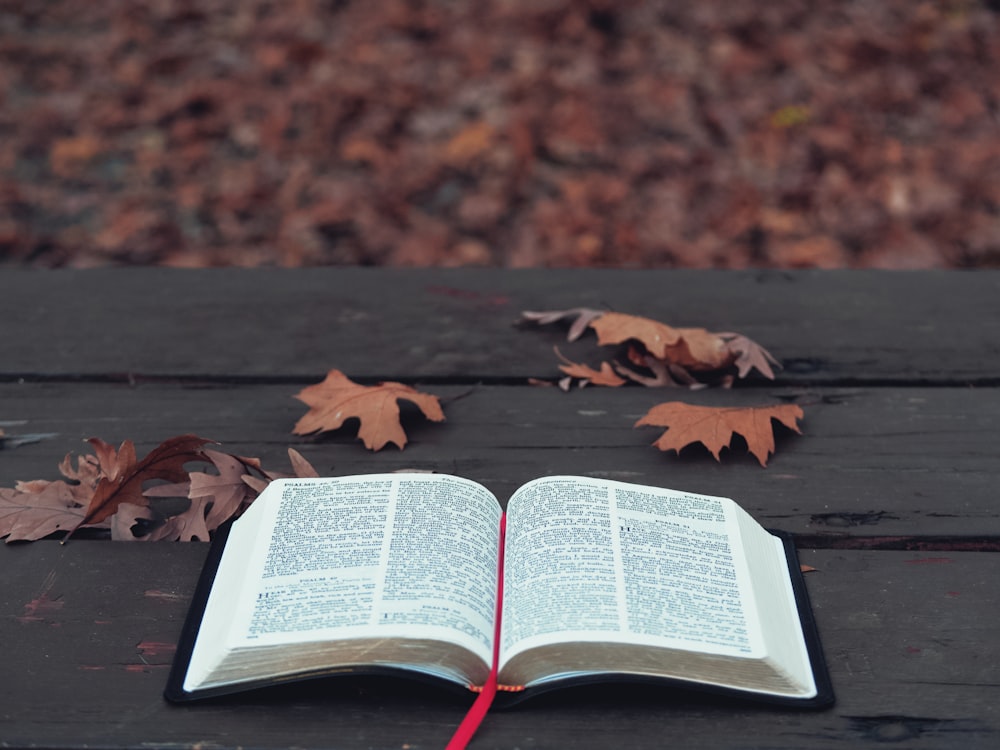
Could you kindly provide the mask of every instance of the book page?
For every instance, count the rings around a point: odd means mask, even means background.
[[[617,482],[569,477],[553,477],[526,484],[509,503],[501,652],[501,664],[530,648],[565,641],[619,642],[749,657],[761,651],[761,637],[749,624],[758,621],[732,501]]]
[[[216,577],[188,676],[196,683],[200,666],[211,669],[213,649],[229,649],[343,639],[436,639],[455,643],[480,656],[487,665],[491,660],[496,600],[500,507],[493,495],[476,483],[444,475],[382,474],[342,478],[278,480],[272,483],[233,528]]]

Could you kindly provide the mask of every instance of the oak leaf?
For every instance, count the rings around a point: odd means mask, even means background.
[[[522,320],[543,324],[573,320],[567,338],[570,342],[580,337],[588,327],[596,331],[599,345],[629,344],[629,358],[632,364],[645,368],[641,373],[621,363],[614,364],[618,374],[649,387],[683,385],[695,388],[711,385],[731,386],[733,379],[732,368],[736,368],[736,377],[745,378],[755,368],[768,379],[774,379],[773,367],[779,364],[764,348],[747,337],[736,333],[716,333],[703,328],[676,328],[649,318],[614,312],[604,312],[588,308],[574,308],[565,310],[522,313]]]
[[[675,328],[651,319],[619,313],[609,312],[591,322],[590,326],[597,332],[599,345],[624,343],[629,340],[639,341],[653,357],[693,370],[716,370],[728,366],[735,358],[723,338],[702,328]]]
[[[156,525],[154,516],[142,508],[144,515],[134,513],[131,509],[139,506],[122,505],[116,514],[111,529],[113,539],[152,541],[177,541],[208,540],[211,533],[224,523],[240,516],[272,480],[283,476],[314,477],[319,475],[309,462],[291,447],[288,451],[292,466],[292,474],[283,474],[266,470],[262,467],[260,459],[237,456],[213,450],[204,450],[205,458],[215,467],[217,473],[192,471],[185,482],[161,485],[146,490],[144,494],[149,498],[187,497],[191,503],[185,511],[168,517]],[[152,530],[137,537],[132,528],[140,520],[154,523]],[[118,518],[127,513],[128,522],[122,523]]]
[[[564,363],[558,367],[567,377],[560,380],[560,386],[563,390],[567,390],[573,379],[578,379],[580,387],[590,384],[612,387],[624,385],[627,381],[615,373],[610,363],[602,362],[599,371],[585,364],[577,363],[567,359],[556,347],[555,352]]]
[[[75,465],[70,454],[58,466],[65,480],[34,480],[17,482],[14,488],[0,488],[0,537],[9,541],[36,540],[60,531],[72,533],[82,526],[110,531],[112,540],[142,541],[207,539],[218,526],[242,513],[270,481],[281,476],[314,477],[319,475],[308,461],[292,448],[288,450],[293,473],[283,474],[264,469],[259,460],[200,448],[209,441],[188,435],[167,440],[137,462],[133,444],[126,440],[118,450],[97,437],[88,441],[96,453],[77,457]],[[103,518],[86,520],[87,510],[93,507],[98,488],[110,485],[118,491],[103,507],[117,506]],[[212,464],[219,473],[187,472],[184,465],[188,460]],[[163,499],[188,499],[188,506],[181,512],[170,512],[171,503],[162,504]],[[149,480],[168,480],[146,488]]]
[[[72,463],[71,456],[67,455],[59,465],[60,471],[70,482],[63,480],[34,480],[17,482],[14,488],[0,488],[0,538],[6,537],[6,542],[36,540],[58,531],[70,531],[81,523],[87,506],[102,475],[97,456],[89,455],[79,457],[75,468]],[[106,522],[92,525],[100,527],[108,526]]]
[[[581,337],[592,321],[605,314],[605,311],[589,308],[579,307],[565,310],[553,311],[523,311],[521,319],[524,322],[533,322],[541,325],[545,325],[567,319],[573,320],[567,335],[567,341],[572,342]]]
[[[674,450],[679,453],[682,448],[692,443],[701,442],[719,461],[721,449],[729,445],[734,433],[742,435],[747,443],[748,449],[758,460],[761,466],[766,466],[768,458],[775,448],[771,419],[776,420],[796,432],[801,432],[796,422],[803,417],[803,411],[798,405],[791,404],[757,407],[719,407],[697,406],[679,402],[669,402],[655,406],[635,423],[635,427],[650,425],[668,428],[654,444],[662,451]]]
[[[79,527],[98,523],[112,516],[123,502],[145,507],[149,502],[143,491],[143,484],[151,480],[163,480],[169,482],[179,482],[187,479],[187,472],[184,467],[188,462],[205,460],[201,448],[211,441],[192,435],[181,435],[164,441],[141,460],[137,460],[134,445],[131,441],[125,440],[117,451],[109,444],[98,438],[87,440],[94,448],[102,475],[86,508],[84,516],[78,525],[67,534],[67,538]]]
[[[39,539],[59,531],[65,531],[78,527],[84,516],[84,509],[74,493],[75,486],[62,481],[19,482],[17,488],[0,488],[0,538],[5,537],[7,542]]]
[[[766,350],[756,342],[743,335],[734,333],[722,333],[718,335],[725,339],[730,350],[735,356],[734,362],[738,369],[739,378],[745,378],[753,368],[769,379],[774,379],[774,373],[771,365],[780,367],[779,362]]]
[[[339,429],[347,419],[358,418],[360,422],[358,436],[369,450],[378,451],[390,442],[402,449],[408,440],[400,422],[399,400],[411,401],[431,421],[440,422],[445,418],[437,396],[423,393],[401,383],[384,382],[374,386],[366,386],[353,382],[338,370],[331,370],[323,382],[305,388],[295,396],[311,408],[293,427],[294,434],[303,435]]]

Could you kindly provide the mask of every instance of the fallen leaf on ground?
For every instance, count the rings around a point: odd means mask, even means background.
[[[294,434],[305,435],[339,429],[347,419],[358,418],[360,422],[358,436],[369,450],[378,451],[390,442],[402,449],[408,441],[401,425],[398,400],[413,402],[429,420],[439,422],[445,420],[438,397],[423,393],[401,383],[386,382],[373,386],[366,386],[353,382],[338,370],[331,370],[323,382],[305,388],[295,396],[311,408],[297,423],[293,429]]]
[[[695,388],[717,385],[728,387],[736,377],[745,379],[754,368],[769,379],[774,379],[773,367],[779,364],[763,347],[747,337],[736,333],[715,333],[703,328],[676,328],[650,318],[614,312],[604,312],[587,308],[521,313],[523,321],[546,324],[569,320],[573,321],[567,336],[569,342],[579,338],[588,327],[596,332],[599,345],[629,344],[630,363],[642,367],[642,372],[616,361],[614,368],[619,375],[649,387],[682,385]]]
[[[554,351],[564,364],[560,365],[559,369],[568,376],[560,384],[566,391],[573,378],[578,379],[581,387],[590,384],[612,387],[624,385],[627,381],[616,373],[609,362],[602,362],[599,371],[585,364],[575,363],[563,356],[557,347]]]
[[[72,533],[80,528],[110,530],[112,540],[142,541],[207,539],[220,524],[239,516],[273,479],[284,476],[313,477],[319,475],[309,462],[297,452],[289,448],[292,474],[282,474],[264,469],[259,459],[235,456],[212,450],[201,450],[201,446],[212,441],[188,435],[168,439],[138,462],[132,442],[126,440],[118,450],[96,437],[88,441],[96,453],[73,458],[68,454],[58,466],[65,479],[20,481],[14,488],[0,488],[0,536],[8,542],[37,540],[61,531]],[[170,513],[158,506],[164,498],[189,498],[189,504],[183,511]],[[217,474],[195,471],[188,473],[184,465],[190,460],[215,466]],[[167,480],[152,487],[143,487],[150,480]],[[100,508],[88,520],[86,511]],[[108,498],[99,507],[95,501],[102,497]],[[111,493],[100,488],[111,486]]]
[[[768,351],[752,340],[740,334],[732,333],[722,333],[718,335],[725,339],[730,350],[735,356],[735,363],[738,369],[739,378],[745,378],[752,369],[756,369],[769,379],[775,379],[772,365],[780,367],[779,363]]]
[[[734,433],[741,435],[746,440],[749,452],[757,458],[761,466],[765,466],[770,455],[775,449],[771,420],[776,420],[796,432],[801,432],[796,422],[803,417],[803,411],[799,406],[792,404],[758,407],[715,407],[691,405],[680,402],[669,402],[655,406],[635,423],[635,427],[650,425],[668,428],[654,444],[662,451],[676,450],[678,454],[683,447],[700,441],[719,461],[721,449],[729,445]]]
[[[605,314],[605,311],[595,309],[579,307],[565,310],[553,311],[524,311],[521,318],[521,322],[530,322],[545,325],[564,320],[573,320],[567,336],[567,341],[572,342],[580,337],[593,320]]]
[[[19,483],[18,488],[0,488],[0,537],[6,536],[8,542],[39,539],[59,531],[66,531],[78,527],[84,516],[83,504],[78,503],[73,491],[74,486],[62,481],[35,483]]]
[[[315,477],[319,475],[306,459],[293,449],[287,449],[292,466],[291,475],[264,470],[259,459],[236,456],[213,450],[204,450],[205,456],[219,473],[191,472],[188,481],[154,487],[144,493],[148,497],[187,497],[190,501],[189,507],[181,513],[167,517],[147,534],[136,536],[131,529],[138,517],[124,527],[128,535],[120,536],[122,529],[112,525],[112,536],[117,539],[151,541],[177,541],[208,540],[211,533],[224,523],[239,517],[271,481],[280,477]],[[140,517],[149,520],[147,516]]]
[[[163,480],[169,482],[178,482],[187,479],[187,472],[184,467],[188,462],[204,460],[203,446],[211,441],[192,435],[182,435],[163,442],[140,461],[136,460],[135,448],[131,441],[124,441],[117,452],[112,446],[97,438],[88,440],[94,448],[102,474],[80,523],[67,534],[67,538],[80,526],[98,523],[113,515],[123,502],[141,506],[148,505],[148,500],[143,493],[143,483],[152,480]]]

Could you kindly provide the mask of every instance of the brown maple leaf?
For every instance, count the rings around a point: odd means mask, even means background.
[[[690,405],[680,402],[667,402],[654,407],[633,426],[655,425],[668,428],[654,444],[662,451],[674,450],[679,453],[682,448],[692,443],[701,442],[719,461],[721,449],[729,445],[734,432],[741,435],[746,439],[749,452],[754,455],[762,466],[766,466],[767,460],[775,447],[771,419],[776,420],[796,432],[800,432],[796,421],[804,416],[800,406],[792,404],[758,407],[714,407]]]
[[[400,383],[386,382],[373,386],[363,386],[352,381],[338,370],[331,370],[323,382],[305,388],[295,396],[311,408],[297,423],[293,429],[294,434],[304,435],[339,429],[347,419],[358,418],[360,422],[358,436],[370,450],[377,451],[390,442],[402,449],[408,440],[400,423],[398,400],[406,400],[415,404],[429,420],[438,422],[444,420],[444,415],[437,397],[423,393]]]
[[[141,460],[137,460],[133,443],[126,439],[117,451],[109,444],[98,438],[92,438],[88,441],[94,448],[102,474],[96,485],[81,522],[66,535],[67,539],[79,527],[98,523],[112,516],[123,502],[141,506],[148,505],[148,500],[143,491],[143,484],[150,480],[163,480],[169,482],[180,482],[188,479],[184,465],[190,461],[205,461],[201,448],[211,441],[192,435],[182,435],[164,441]]]

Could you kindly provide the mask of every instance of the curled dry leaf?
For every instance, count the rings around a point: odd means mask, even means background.
[[[564,362],[558,368],[569,377],[562,380],[571,382],[572,378],[578,379],[581,387],[590,384],[612,387],[624,385],[627,381],[616,373],[609,362],[602,362],[600,371],[596,370],[587,365],[573,362],[562,355],[558,348],[555,348],[556,355]]]
[[[285,475],[265,470],[258,459],[239,457],[200,448],[211,441],[187,435],[169,439],[138,461],[132,443],[127,440],[119,450],[96,438],[89,440],[96,453],[77,457],[76,465],[68,454],[58,466],[65,480],[35,480],[18,482],[14,488],[0,488],[0,537],[12,541],[40,539],[60,531],[72,532],[81,527],[110,530],[111,539],[137,541],[208,539],[211,531],[243,512],[271,480],[280,476],[315,477],[318,473],[300,454],[289,448],[293,474]],[[189,498],[191,504],[182,512],[168,514],[153,505],[161,498]],[[214,465],[218,473],[187,472],[184,465],[190,460]],[[114,492],[102,495],[97,492],[109,484]],[[152,487],[143,487],[150,480],[167,481]],[[97,506],[102,510],[87,517],[88,511]],[[99,506],[94,501],[106,498]]]
[[[315,477],[319,474],[301,454],[290,448],[288,452],[292,467],[291,475],[264,470],[259,459],[236,456],[213,450],[204,451],[206,459],[215,467],[218,473],[190,472],[188,481],[177,484],[157,486],[146,491],[146,497],[188,497],[191,503],[184,512],[167,517],[147,534],[136,536],[132,530],[135,520],[126,526],[127,537],[116,536],[120,531],[116,525],[112,526],[112,537],[148,541],[180,541],[205,540],[221,525],[240,516],[272,480],[281,477]],[[141,519],[151,520],[147,512]]]
[[[429,420],[439,422],[445,419],[438,397],[418,391],[401,383],[386,382],[373,386],[366,386],[353,382],[337,369],[330,371],[323,382],[305,388],[295,396],[311,408],[297,423],[293,429],[294,434],[303,435],[339,429],[347,419],[358,418],[360,422],[358,436],[369,450],[378,451],[390,442],[402,449],[408,441],[401,424],[398,401],[405,400],[414,403]]]
[[[752,340],[740,334],[732,333],[717,334],[726,341],[730,350],[735,356],[735,363],[738,369],[739,378],[745,378],[753,368],[769,379],[774,379],[774,374],[772,366],[780,367],[779,363],[768,351]]]
[[[581,307],[558,311],[522,311],[521,322],[530,322],[545,325],[564,320],[572,320],[567,337],[568,342],[576,341],[584,333],[593,320],[605,314],[605,311],[588,308]]]
[[[622,376],[650,387],[682,385],[695,388],[710,385],[730,386],[734,377],[745,378],[755,369],[768,379],[774,379],[773,367],[779,364],[764,348],[747,337],[736,333],[715,333],[702,328],[676,328],[652,319],[616,312],[605,312],[584,308],[574,308],[569,310],[522,313],[522,320],[545,324],[566,320],[573,320],[567,339],[573,341],[589,327],[595,330],[599,345],[630,344],[629,357],[631,364],[644,368],[647,372],[637,371],[622,363],[615,363],[614,369]]]
[[[680,402],[670,402],[656,405],[644,416],[636,422],[635,427],[650,425],[668,428],[654,444],[662,451],[674,450],[679,453],[682,448],[693,443],[700,442],[720,461],[720,449],[729,445],[734,433],[742,435],[747,443],[748,449],[758,460],[761,466],[765,466],[770,455],[775,449],[771,420],[776,420],[795,432],[801,432],[796,422],[803,417],[803,411],[798,405],[791,404],[757,407],[714,407],[690,405]]]
[[[66,539],[79,527],[99,523],[114,514],[123,502],[141,506],[149,505],[143,490],[144,483],[151,480],[164,480],[168,482],[179,482],[187,479],[186,463],[194,461],[204,461],[203,446],[211,441],[192,435],[182,435],[163,442],[139,462],[136,458],[135,448],[131,441],[125,440],[117,452],[112,446],[97,438],[88,440],[94,448],[102,475],[88,504],[83,518],[77,526],[68,532]]]
[[[39,539],[60,531],[67,531],[79,526],[84,516],[83,505],[78,502],[73,490],[74,486],[62,481],[19,483],[17,488],[0,488],[0,537],[6,536],[7,542]]]
[[[705,388],[709,385],[700,381],[687,370],[679,365],[656,358],[637,347],[631,346],[628,351],[628,362],[643,368],[645,372],[638,371],[618,362],[615,363],[615,370],[623,376],[647,387],[675,387],[682,386],[695,390]],[[727,388],[731,385],[731,376],[723,375],[720,384]]]

